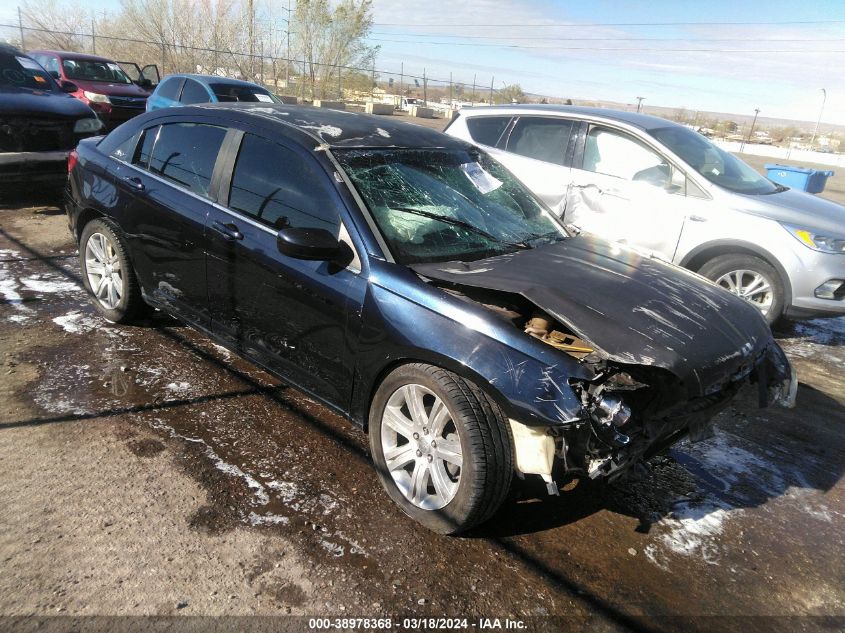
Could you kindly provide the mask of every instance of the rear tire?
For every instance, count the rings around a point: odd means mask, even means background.
[[[388,494],[406,514],[429,529],[442,534],[456,534],[488,520],[501,505],[509,492],[513,471],[512,443],[506,418],[496,403],[473,383],[453,373],[431,365],[415,363],[399,367],[385,378],[374,396],[369,419],[369,441],[378,476]]]
[[[772,325],[782,316],[785,308],[785,289],[780,276],[774,267],[759,257],[739,253],[719,256],[707,261],[698,272],[727,290],[748,301],[760,309],[768,323]]]
[[[114,323],[128,323],[141,315],[145,306],[137,280],[128,255],[128,248],[124,237],[116,224],[106,218],[98,218],[88,223],[83,229],[79,245],[79,258],[83,282],[97,311],[107,320]]]

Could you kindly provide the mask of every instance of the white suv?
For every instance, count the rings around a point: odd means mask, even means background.
[[[845,314],[845,206],[778,185],[759,175],[754,169],[690,129],[660,118],[629,112],[567,106],[490,106],[462,109],[445,132],[480,146],[513,172],[569,224],[604,237],[650,251],[654,255],[701,273],[725,288],[755,303],[771,324],[781,316],[798,317]]]

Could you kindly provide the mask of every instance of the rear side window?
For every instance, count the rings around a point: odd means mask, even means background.
[[[527,157],[559,165],[564,165],[564,157],[570,134],[573,126],[573,122],[565,119],[557,118],[521,117],[515,125],[509,136],[507,147],[508,151]]]
[[[208,94],[204,87],[194,80],[186,79],[186,80],[180,99],[180,103],[187,104],[206,103],[210,101],[209,95]]]
[[[156,95],[165,98],[176,101],[179,95],[181,85],[184,80],[178,77],[173,77],[168,79],[167,79],[160,85],[156,91]]]
[[[154,128],[147,130],[138,152],[138,163],[143,166],[144,156],[149,156],[148,163],[149,170],[199,195],[207,197],[214,166],[226,132],[225,128],[206,124],[184,123],[171,123],[159,126],[157,134],[153,133]],[[152,144],[152,153],[148,152]]]
[[[283,228],[319,228],[328,230],[338,236],[340,221],[333,198],[327,185],[325,175],[296,152],[283,146],[247,133],[243,139],[233,174],[229,199],[229,207],[252,217],[279,230]]]
[[[467,118],[466,123],[470,135],[474,142],[485,145],[495,147],[510,121],[512,117],[488,117],[471,117]]]

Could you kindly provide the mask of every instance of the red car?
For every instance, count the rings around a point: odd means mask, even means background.
[[[153,81],[144,76],[144,72],[155,68],[155,79],[159,79],[156,66],[149,66],[139,71],[137,65],[131,64],[138,72],[138,78],[134,81],[118,63],[103,57],[87,54],[46,50],[38,50],[28,53],[60,83],[67,81],[76,84],[79,89],[71,94],[91,107],[101,119],[109,130],[114,128],[129,119],[145,111],[146,101],[154,87]]]

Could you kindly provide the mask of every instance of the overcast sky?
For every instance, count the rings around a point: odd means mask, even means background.
[[[378,69],[398,72],[403,61],[405,73],[448,79],[450,71],[456,80],[471,82],[474,74],[480,86],[518,83],[527,91],[555,96],[634,103],[638,95],[646,98],[646,104],[747,114],[760,107],[761,116],[816,120],[822,100],[822,87],[827,91],[823,122],[845,124],[845,0],[709,0],[705,2],[678,0],[557,0],[374,0],[375,20],[371,43],[381,45]],[[89,0],[84,4],[97,11],[119,9],[119,0]],[[15,18],[17,0],[0,0],[0,20]]]

